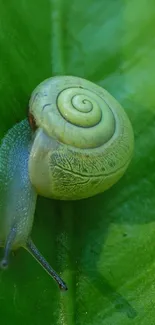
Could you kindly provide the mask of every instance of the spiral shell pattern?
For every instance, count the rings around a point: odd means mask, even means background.
[[[87,80],[76,77],[62,76],[48,79],[41,83],[33,92],[30,101],[30,121],[38,127],[34,135],[34,139],[29,160],[29,172],[31,183],[35,186],[37,193],[44,196],[64,200],[75,200],[89,197],[105,191],[118,181],[122,177],[130,162],[132,157],[134,145],[134,137],[131,124],[126,113],[119,103],[104,89]]]
[[[38,127],[42,127],[47,134],[52,137],[65,144],[80,148],[95,148],[102,145],[111,139],[115,131],[115,117],[111,108],[106,100],[104,90],[100,87],[82,78],[61,76],[62,77],[56,77],[46,80],[38,86],[32,94],[30,102],[30,112],[33,116]]]

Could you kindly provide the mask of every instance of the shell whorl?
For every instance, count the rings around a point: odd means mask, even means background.
[[[30,101],[30,112],[33,116],[38,127],[40,127],[50,136],[65,144],[79,148],[94,148],[99,147],[109,141],[112,137],[115,131],[115,126],[116,120],[112,108],[107,101],[106,96],[106,91],[102,88],[82,78],[66,76],[60,76],[47,79],[38,86],[37,87],[32,94]]]

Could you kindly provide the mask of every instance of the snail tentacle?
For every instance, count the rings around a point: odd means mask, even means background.
[[[0,268],[2,269],[6,269],[8,267],[9,261],[9,256],[12,249],[13,244],[15,237],[17,233],[17,228],[15,227],[13,227],[10,232],[6,240],[6,243],[4,249],[4,255],[1,261],[0,262]]]
[[[55,271],[50,265],[47,261],[42,255],[34,244],[32,240],[29,238],[26,243],[26,245],[25,247],[30,254],[35,258],[37,262],[41,264],[41,265],[48,274],[56,281],[59,286],[61,290],[66,291],[67,289],[67,287],[65,283]]]

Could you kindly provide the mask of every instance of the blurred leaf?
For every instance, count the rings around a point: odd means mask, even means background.
[[[125,176],[111,189],[103,194],[90,199],[77,202],[60,202],[39,198],[37,206],[32,237],[39,248],[52,265],[68,283],[69,291],[62,295],[55,284],[28,253],[21,249],[12,258],[10,268],[7,272],[0,272],[0,303],[1,321],[3,325],[17,324],[49,325],[53,324],[62,325],[118,325],[131,324],[138,325],[154,324],[155,312],[155,299],[154,295],[155,279],[155,238],[155,176],[154,172],[155,160],[154,140],[155,136],[155,59],[155,39],[154,32],[155,10],[154,1],[138,0],[78,0],[37,0],[10,0],[0,2],[0,69],[1,73],[0,86],[1,105],[0,112],[0,132],[1,138],[12,125],[26,116],[29,96],[36,85],[46,78],[56,74],[78,75],[105,87],[125,108],[132,122],[135,134],[135,155]]]

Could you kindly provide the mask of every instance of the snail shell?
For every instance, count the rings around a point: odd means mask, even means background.
[[[60,76],[47,79],[43,82],[33,91],[29,104],[29,114],[36,126],[37,130],[35,131],[33,144],[29,159],[29,171],[30,179],[38,194],[48,197],[65,200],[76,200],[93,196],[108,189],[119,180],[126,170],[132,158],[134,145],[134,138],[132,126],[126,113],[119,103],[103,88],[91,82],[81,78],[69,76]]]
[[[92,196],[104,191],[117,182],[124,173],[128,166],[132,157],[134,144],[134,138],[131,124],[124,110],[110,94],[102,88],[81,78],[60,76],[48,79],[39,85],[32,94],[29,105],[29,119],[33,133],[27,120],[22,121],[9,130],[2,142],[0,150],[0,246],[4,247],[4,254],[0,264],[0,268],[7,268],[9,259],[10,251],[23,247],[30,252],[35,259],[40,263],[45,270],[58,284],[62,290],[67,290],[67,286],[41,254],[31,239],[31,231],[33,224],[37,194],[47,197],[65,200],[71,200],[80,199]]]

